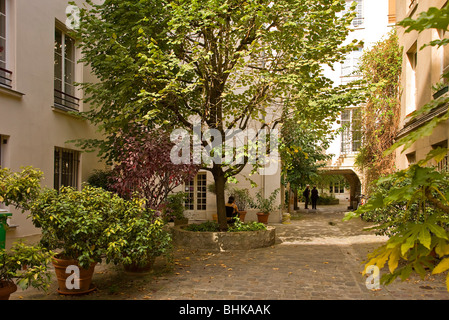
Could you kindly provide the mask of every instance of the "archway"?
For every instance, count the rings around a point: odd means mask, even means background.
[[[349,209],[356,209],[359,197],[362,193],[362,183],[360,179],[358,174],[352,169],[343,169],[323,168],[320,172],[320,174],[325,175],[340,175],[344,177],[348,181],[350,188],[350,192]]]

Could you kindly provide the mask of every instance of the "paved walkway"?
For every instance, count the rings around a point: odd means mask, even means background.
[[[276,224],[277,243],[272,247],[247,251],[238,251],[217,253],[179,249],[175,250],[171,263],[162,258],[158,258],[155,272],[139,276],[126,274],[116,267],[99,265],[94,276],[94,281],[98,289],[89,295],[78,297],[62,296],[57,293],[54,285],[48,294],[31,289],[14,293],[10,300],[27,299],[58,300],[84,299],[89,300],[103,299],[172,300],[184,299],[193,300],[203,299],[212,300],[277,300],[310,300],[323,299],[352,300],[394,300],[417,299],[422,300],[449,299],[444,277],[433,277],[423,280],[418,277],[412,277],[404,282],[397,280],[392,284],[376,291],[368,290],[365,284],[366,277],[362,276],[362,264],[368,252],[379,246],[386,239],[361,230],[368,225],[359,219],[342,222],[344,207],[340,206],[318,208],[315,213],[300,211],[298,219],[292,220],[290,224]],[[167,269],[167,265],[171,265],[172,269]]]

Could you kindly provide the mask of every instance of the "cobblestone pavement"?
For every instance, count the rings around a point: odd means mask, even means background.
[[[423,280],[418,277],[412,277],[404,282],[397,280],[389,286],[381,286],[380,290],[368,290],[365,284],[366,278],[361,273],[367,253],[382,244],[387,239],[362,230],[368,225],[359,219],[343,222],[343,206],[317,208],[316,212],[300,212],[298,219],[292,219],[290,224],[272,224],[276,227],[277,243],[271,247],[246,251],[218,252],[194,251],[177,248],[169,264],[164,258],[158,258],[155,270],[148,275],[131,275],[123,273],[120,269],[102,264],[97,267],[93,280],[98,289],[91,294],[79,297],[62,296],[57,293],[54,285],[48,294],[31,289],[24,291],[18,291],[11,296],[11,300],[27,299],[56,300],[84,299],[89,300],[111,299],[116,300],[134,299],[141,300],[204,300],[319,300],[426,300],[449,299],[444,277],[430,277]],[[167,265],[173,266],[167,270]]]

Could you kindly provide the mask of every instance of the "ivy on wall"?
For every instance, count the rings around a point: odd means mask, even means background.
[[[363,171],[365,178],[365,190],[370,191],[372,183],[380,177],[392,173],[395,167],[395,157],[393,153],[385,157],[384,152],[392,146],[397,133],[400,109],[400,81],[402,69],[402,49],[400,48],[396,31],[391,31],[386,38],[375,44],[371,50],[364,53],[360,61],[360,72],[362,76],[361,84],[366,98],[366,103],[361,107],[362,117],[361,123],[363,136],[361,149],[356,159],[356,165]]]

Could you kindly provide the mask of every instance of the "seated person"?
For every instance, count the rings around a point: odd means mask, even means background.
[[[236,216],[237,218],[239,213],[237,205],[235,203],[235,198],[231,196],[228,200],[228,203],[225,204],[226,208],[226,215],[228,219],[228,222],[234,222],[234,219]]]

